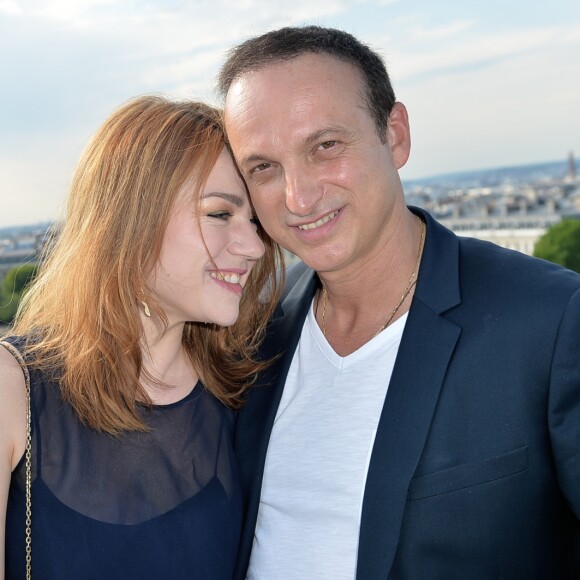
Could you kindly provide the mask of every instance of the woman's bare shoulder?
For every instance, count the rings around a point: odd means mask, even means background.
[[[26,384],[23,371],[18,360],[7,348],[0,346],[0,398],[3,402],[0,406],[0,454],[4,463],[7,459],[13,469],[21,458],[25,448],[26,432],[26,410],[27,406],[26,389]]]

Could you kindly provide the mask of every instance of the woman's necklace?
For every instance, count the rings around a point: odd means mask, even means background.
[[[389,326],[390,324],[415,285],[417,281],[420,262],[425,239],[425,233],[426,227],[424,222],[419,218],[421,230],[421,237],[416,260],[415,266],[407,285],[399,301],[384,324],[379,328],[372,338],[374,338]],[[322,293],[322,306],[321,325],[324,337],[326,337],[325,321],[327,301],[327,293],[325,288],[323,286]]]

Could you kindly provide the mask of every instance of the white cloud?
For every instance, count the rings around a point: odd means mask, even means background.
[[[379,6],[388,6],[390,5],[399,3],[401,0],[377,0],[377,1],[373,3]]]
[[[19,1],[9,0],[5,0],[5,3],[16,7],[16,10],[10,13],[29,18],[34,18],[65,23],[73,26],[84,27],[90,23],[90,18],[94,16],[96,11],[105,7],[114,7],[116,0],[30,0]],[[0,11],[2,8],[2,4],[0,4]]]
[[[414,31],[414,38],[421,41],[444,38],[457,35],[457,34],[473,28],[475,21],[459,20],[457,21],[453,21],[441,27],[425,28],[422,26],[418,28]]]
[[[16,15],[21,14],[21,9],[17,2],[13,0],[0,0],[0,13],[4,13],[10,15]]]
[[[275,3],[263,0],[209,0],[163,2],[151,0],[29,0],[24,1],[8,0],[0,0],[0,11],[23,16],[61,22],[75,28],[98,28],[104,24],[118,28],[129,22],[133,24],[137,21],[146,26],[158,24],[157,28],[177,25],[179,29],[188,24],[198,31],[216,39],[216,31],[221,31],[225,36],[229,36],[230,25],[235,24],[239,33],[241,28],[258,28],[272,21],[285,22],[321,18],[346,10],[351,3],[345,0],[323,0],[313,3],[309,0],[280,0]]]
[[[558,27],[539,28],[486,35],[480,33],[464,35],[455,41],[444,43],[443,46],[426,44],[419,46],[412,52],[403,47],[393,60],[393,67],[396,71],[396,77],[402,81],[410,80],[425,75],[440,74],[446,72],[468,71],[476,67],[532,51],[539,53],[553,46],[569,45],[574,51],[580,48],[579,26],[565,24]]]

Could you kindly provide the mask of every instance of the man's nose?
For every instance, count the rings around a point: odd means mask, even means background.
[[[308,167],[293,167],[285,171],[285,204],[289,212],[297,216],[307,217],[314,212],[322,196],[322,189],[312,172]]]

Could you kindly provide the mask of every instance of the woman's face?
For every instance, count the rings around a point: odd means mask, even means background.
[[[170,325],[188,321],[210,322],[223,326],[230,326],[238,319],[240,299],[251,270],[257,260],[263,256],[265,248],[257,233],[257,228],[244,183],[239,175],[229,152],[223,149],[202,191],[198,210],[198,202],[193,196],[191,183],[186,183],[181,189],[172,208],[159,259],[150,277],[149,286],[167,315]]]

